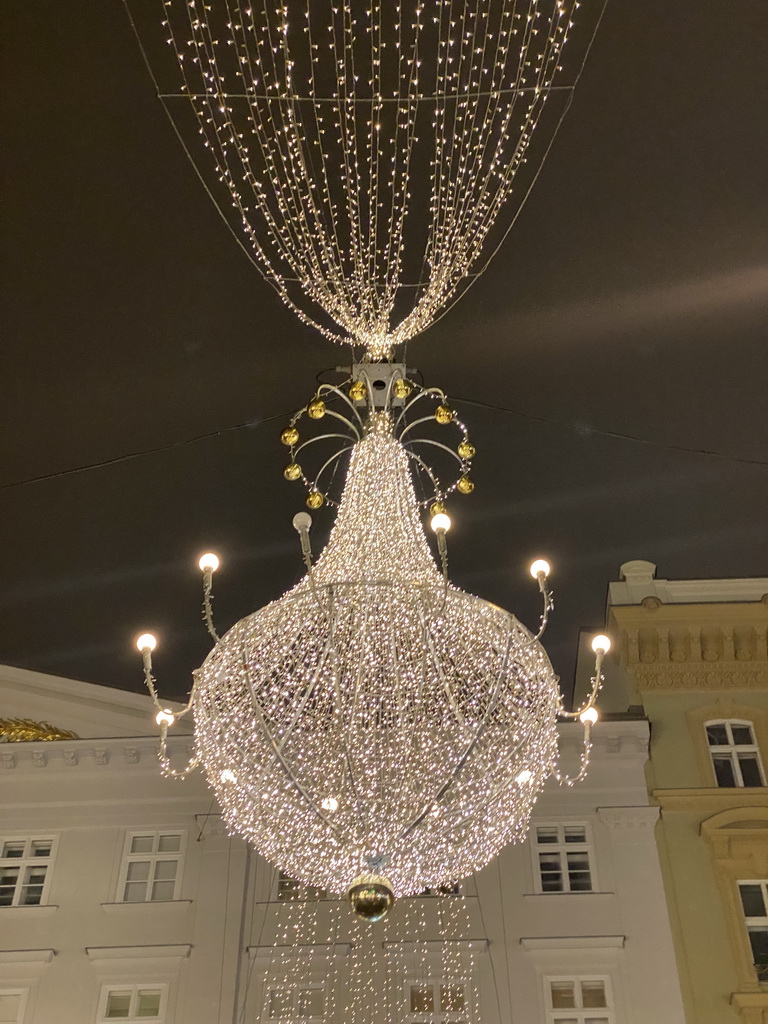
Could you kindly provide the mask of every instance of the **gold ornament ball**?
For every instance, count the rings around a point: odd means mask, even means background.
[[[465,495],[471,494],[475,487],[474,483],[467,475],[460,477],[457,483],[457,488],[459,492]]]
[[[324,401],[320,399],[315,399],[307,406],[307,412],[310,418],[315,419],[320,419],[326,414],[326,406]]]
[[[354,401],[363,401],[366,397],[366,387],[364,382],[360,380],[356,380],[351,386],[349,390],[349,396]]]
[[[446,510],[443,502],[439,501],[435,501],[430,507],[430,515],[433,516],[440,514],[444,514]]]
[[[389,881],[384,877],[373,874],[359,876],[353,883],[348,892],[348,898],[353,911],[357,916],[366,921],[371,922],[379,921],[388,914],[395,902],[395,898]]]
[[[475,456],[477,448],[468,441],[464,441],[459,445],[458,452],[462,459],[469,460]]]
[[[295,445],[299,438],[299,431],[294,427],[288,427],[281,432],[281,441],[284,445],[289,446]]]
[[[283,472],[285,479],[292,481],[298,480],[302,476],[302,471],[300,465],[296,463],[290,463],[285,468]]]
[[[439,405],[435,411],[435,419],[440,424],[448,424],[453,420],[454,414],[453,410],[449,407],[445,405]]]
[[[411,382],[403,378],[399,378],[394,382],[393,389],[394,396],[399,399],[407,398],[411,394],[412,388]]]
[[[315,510],[320,508],[324,502],[324,495],[320,492],[316,490],[311,490],[306,499],[306,505],[311,509]]]

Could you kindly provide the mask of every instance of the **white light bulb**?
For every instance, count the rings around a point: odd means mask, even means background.
[[[235,773],[230,769],[227,768],[222,771],[220,775],[220,781],[223,783],[235,783],[237,780]]]
[[[516,782],[521,785],[529,782],[533,778],[533,773],[528,769],[523,769],[516,778]]]
[[[295,530],[300,533],[306,530],[307,532],[311,527],[312,523],[312,519],[309,513],[303,511],[296,514],[293,518],[292,523]]]
[[[220,564],[219,559],[214,553],[209,552],[202,555],[198,564],[201,571],[211,570],[212,572],[217,570]]]
[[[592,650],[596,653],[601,652],[604,654],[608,653],[611,647],[611,641],[609,637],[601,634],[594,637],[591,643]]]
[[[532,577],[536,580],[541,573],[545,576],[549,576],[551,571],[551,566],[545,559],[536,559],[531,565],[529,570]]]
[[[136,646],[139,651],[143,653],[145,651],[153,651],[157,644],[157,639],[152,633],[146,633],[139,636],[136,641]]]
[[[451,526],[451,519],[446,513],[436,513],[431,520],[431,528],[435,533],[442,532],[447,532]]]
[[[321,805],[322,809],[328,811],[332,812],[337,810],[339,805],[338,800],[334,797],[327,797],[321,801]]]
[[[175,716],[170,709],[166,708],[156,714],[155,720],[158,725],[166,724],[168,726],[172,726],[175,722]]]
[[[588,724],[593,725],[598,721],[599,715],[597,709],[593,707],[589,707],[578,717],[583,724]]]

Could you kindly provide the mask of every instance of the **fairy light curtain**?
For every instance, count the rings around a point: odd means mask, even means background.
[[[166,38],[178,60],[181,81],[174,91],[157,89],[182,139],[191,141],[195,124],[234,212],[242,226],[254,262],[290,308],[327,338],[363,347],[373,359],[387,358],[394,348],[427,329],[484,268],[525,199],[565,111],[586,55],[600,0],[587,5],[589,18],[583,18],[576,0],[316,0],[279,4],[230,0],[164,0]],[[563,51],[577,20],[580,38],[572,68],[563,67]],[[192,146],[187,149],[204,176],[207,159]]]

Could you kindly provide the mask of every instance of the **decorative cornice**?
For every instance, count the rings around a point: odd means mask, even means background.
[[[768,787],[730,788],[708,787],[710,788],[680,789],[654,789],[651,794],[665,812],[715,813],[731,808],[768,807]]]
[[[0,742],[17,742],[69,740],[78,738],[76,733],[53,726],[46,722],[23,718],[15,719],[0,718]]]
[[[743,690],[768,689],[768,667],[746,669],[741,665],[723,663],[714,667],[708,664],[700,664],[681,669],[668,665],[655,664],[652,669],[638,664],[630,667],[639,691],[660,690],[686,690],[690,691]]]
[[[597,813],[600,820],[613,834],[614,841],[627,842],[649,841],[653,839],[654,829],[660,815],[660,808],[655,806],[645,806],[625,807],[598,807]]]

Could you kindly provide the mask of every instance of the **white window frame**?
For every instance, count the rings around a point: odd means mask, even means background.
[[[597,879],[596,858],[591,823],[583,820],[546,820],[542,821],[536,820],[531,822],[530,831],[530,843],[532,855],[534,885],[535,893],[543,895],[557,895],[570,894],[585,895],[599,891]],[[571,889],[567,860],[567,852],[575,853],[586,852],[590,876],[590,889]],[[539,853],[557,853],[560,859],[563,888],[555,890],[544,890]],[[556,843],[539,843],[538,828],[558,828],[558,839]],[[565,828],[584,828],[585,841],[577,843],[566,843],[565,838]]]
[[[557,975],[547,975],[543,977],[545,1002],[546,1024],[558,1024],[562,1020],[576,1021],[581,1024],[590,1018],[594,1018],[601,1014],[609,1024],[617,1024],[616,1011],[612,985],[610,976],[601,974],[575,974]],[[598,982],[603,984],[607,1006],[603,1008],[586,1008],[582,1007],[568,1008],[555,1008],[552,1004],[552,983],[570,983],[574,984],[574,992],[578,994],[578,1000],[581,1001],[581,982]]]
[[[0,996],[20,996],[20,1005],[15,1022],[9,1022],[9,1024],[20,1024],[24,1021],[29,994],[29,988],[23,987],[6,987],[0,984]]]
[[[704,722],[705,738],[709,752],[709,756],[715,783],[719,787],[715,766],[715,754],[721,757],[729,755],[736,788],[758,788],[745,786],[738,754],[755,754],[762,787],[766,785],[766,778],[759,746],[756,740],[755,722],[749,720],[735,719],[714,719]],[[724,726],[730,742],[726,744],[710,744],[707,729],[713,726]],[[732,726],[749,727],[754,742],[750,744],[738,744],[733,742]]]
[[[110,982],[102,985],[99,998],[97,1014],[97,1024],[111,1024],[115,1021],[121,1021],[125,1024],[163,1024],[167,1012],[168,996],[168,984],[156,982],[125,982]],[[107,1004],[110,993],[115,992],[131,992],[131,1007],[139,990],[160,990],[160,1011],[158,1016],[150,1017],[145,1016],[111,1017],[106,1017]]]
[[[405,980],[403,989],[404,997],[404,1010],[403,1019],[409,1024],[450,1024],[454,1021],[465,1021],[469,1024],[474,1021],[473,1004],[473,986],[467,977],[456,978],[433,976],[428,977],[410,977]],[[435,1006],[439,1005],[439,986],[462,986],[465,991],[465,1008],[461,1011],[440,1011],[438,1007],[432,1012],[425,1012],[421,1013],[410,1010],[411,986],[427,986],[431,986],[435,992],[436,999]]]
[[[12,901],[8,906],[12,907],[23,906],[47,906],[57,846],[57,837],[43,834],[26,835],[0,835],[0,865],[20,869],[13,896]],[[46,867],[45,878],[39,903],[26,904],[19,901],[27,870],[35,865]],[[25,843],[25,854],[20,858],[5,858],[1,857],[5,843],[21,843]],[[51,852],[45,857],[36,857],[31,855],[31,844],[37,842],[51,842]],[[6,908],[2,905],[0,912]]]
[[[759,965],[754,962],[754,955],[748,933],[755,931],[762,931],[768,933],[768,879],[738,879],[737,884],[739,891],[739,904],[747,932],[747,942],[753,965],[760,981],[768,981],[768,965]],[[764,915],[760,916],[746,916],[741,897],[741,886],[756,885],[760,887],[763,899]]]
[[[321,981],[314,982],[310,981],[295,980],[291,981],[265,981],[263,992],[261,1020],[264,1024],[323,1024],[327,1020],[328,998],[325,983]],[[306,1016],[272,1017],[269,1014],[269,1005],[272,991],[287,991],[296,992],[310,989],[323,991],[323,1015]]]
[[[151,899],[151,887],[154,881],[154,866],[161,861],[176,860],[178,865],[174,882],[174,892],[171,900],[179,900],[186,849],[186,830],[168,827],[167,829],[144,829],[132,830],[125,835],[122,862],[115,902],[136,904],[168,901]],[[145,885],[145,899],[141,901],[126,900],[125,892],[130,863],[150,861],[150,870]],[[161,836],[171,836],[180,836],[179,850],[171,853],[154,852],[148,853],[131,852],[132,841],[137,837],[153,836],[155,848]]]
[[[293,878],[284,871],[277,870],[275,878],[274,900],[280,902],[311,902],[329,899],[328,892],[324,889],[306,885]]]

